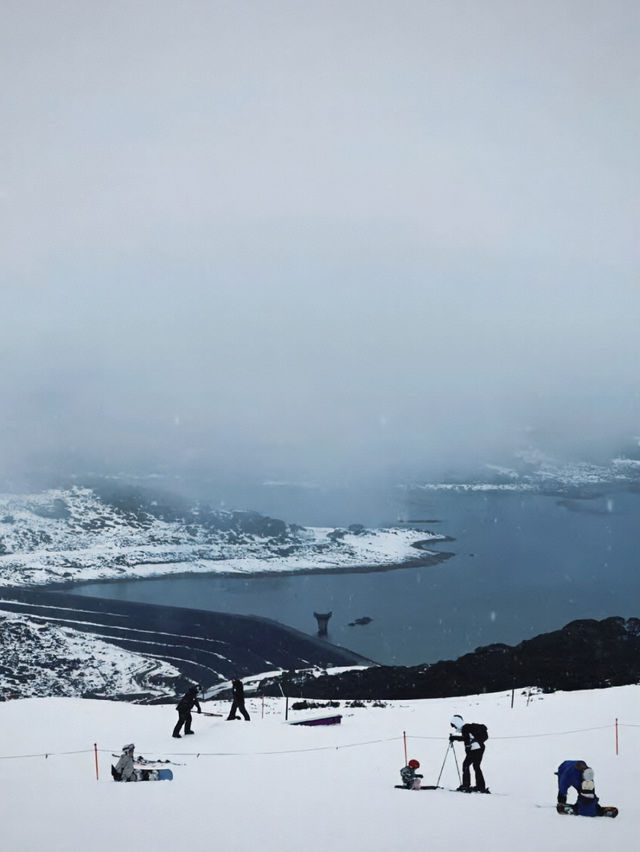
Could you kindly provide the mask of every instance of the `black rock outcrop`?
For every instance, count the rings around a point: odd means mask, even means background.
[[[516,687],[538,687],[546,691],[602,688],[640,682],[640,619],[612,617],[602,620],[576,620],[559,630],[537,636],[513,646],[494,644],[480,648],[453,661],[442,661],[434,664],[411,667],[376,666],[332,675],[311,676],[303,672],[288,675],[290,694],[323,699],[403,699],[432,698],[493,692]],[[262,683],[258,691],[267,694],[279,694],[277,681],[269,680]]]

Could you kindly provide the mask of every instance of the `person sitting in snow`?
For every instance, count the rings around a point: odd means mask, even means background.
[[[112,777],[117,781],[137,781],[138,777],[134,765],[134,754],[135,746],[132,742],[122,747],[122,753],[115,767],[112,766]]]
[[[423,775],[415,772],[420,766],[418,759],[411,759],[406,766],[405,766],[400,770],[403,786],[408,789],[420,789],[421,783]]]
[[[575,814],[586,816],[598,816],[602,814],[602,808],[598,805],[599,800],[595,793],[594,772],[583,760],[566,760],[561,763],[556,772],[558,779],[558,790],[557,801],[559,805],[566,805],[568,789],[572,787],[577,791],[577,799],[575,804],[566,806]]]
[[[461,792],[476,792],[489,793],[480,766],[485,750],[484,740],[486,740],[486,726],[475,723],[465,723],[462,717],[456,713],[451,719],[451,725],[457,733],[449,735],[449,742],[460,741],[464,743],[465,757],[462,767],[462,781],[457,790]],[[475,787],[470,787],[470,769],[472,765],[474,770],[476,783]]]

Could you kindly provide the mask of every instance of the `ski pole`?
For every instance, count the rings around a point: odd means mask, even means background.
[[[439,786],[440,781],[444,768],[450,748],[451,748],[453,743],[449,742],[446,749],[444,758],[438,778],[436,782],[436,786]]]
[[[460,785],[462,783],[461,778],[461,776],[456,753],[453,742],[452,744],[451,742],[451,746],[453,753],[455,762],[458,776]]]

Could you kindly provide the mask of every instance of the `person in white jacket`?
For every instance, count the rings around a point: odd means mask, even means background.
[[[123,752],[114,768],[114,779],[122,781],[137,781],[138,779],[134,766],[134,754],[135,746],[132,742],[123,746],[122,751]],[[115,777],[119,775],[119,779]]]

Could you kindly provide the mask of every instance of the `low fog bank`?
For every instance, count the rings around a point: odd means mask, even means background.
[[[637,5],[629,0],[532,6],[493,0],[480,4],[413,1],[306,4],[288,2],[94,4],[25,0],[0,7],[0,70],[8,92],[0,107],[3,128],[0,235],[2,257],[0,364],[0,479],[9,490],[87,475],[149,477],[223,501],[278,508],[289,486],[263,483],[296,483],[285,505],[314,508],[322,491],[347,494],[366,515],[369,498],[397,481],[434,479],[509,461],[519,448],[533,446],[562,458],[607,460],[640,433],[637,351],[640,292],[638,282]],[[370,515],[382,521],[390,508],[384,503]]]
[[[423,485],[480,483],[507,484],[521,483],[525,487],[532,482],[549,491],[580,496],[599,496],[603,488],[636,487],[639,475],[635,465],[624,469],[619,459],[640,460],[639,439],[587,446],[578,441],[570,449],[542,434],[526,433],[522,446],[498,447],[474,447],[470,452],[430,454],[423,448],[414,448],[414,458],[393,458],[371,450],[369,458],[358,455],[314,457],[310,447],[308,459],[295,458],[279,448],[271,456],[250,450],[237,457],[218,458],[214,447],[193,451],[188,462],[169,445],[159,458],[143,451],[138,458],[133,450],[105,461],[98,453],[48,452],[41,447],[28,458],[15,457],[3,470],[0,487],[3,492],[25,493],[49,488],[92,487],[104,494],[123,492],[140,493],[145,501],[156,498],[177,507],[199,501],[223,510],[249,510],[303,525],[346,526],[354,522],[377,527],[422,517],[425,510],[419,493]]]

